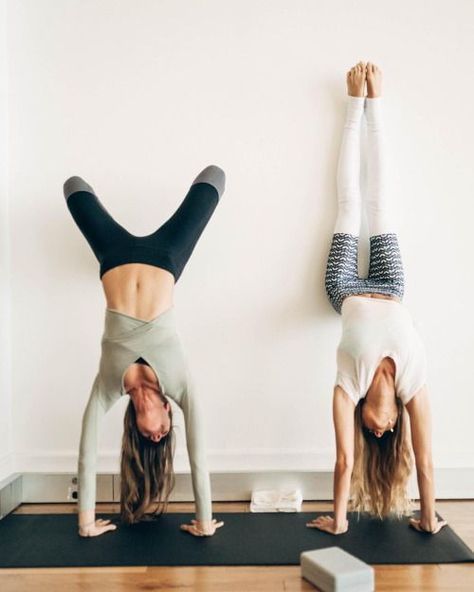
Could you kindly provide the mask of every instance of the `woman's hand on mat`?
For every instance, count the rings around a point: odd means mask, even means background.
[[[216,530],[224,525],[223,521],[218,522],[214,519],[210,521],[201,521],[192,519],[190,524],[182,524],[180,528],[185,531],[186,531],[195,536],[212,536],[216,531]]]
[[[89,537],[98,536],[108,531],[114,530],[118,527],[114,524],[110,524],[110,520],[97,519],[93,522],[88,524],[83,525],[79,525],[79,535],[85,537]]]
[[[447,521],[443,520],[438,520],[436,516],[433,520],[425,520],[421,519],[410,518],[410,526],[421,532],[427,532],[433,534],[438,533],[443,527],[447,525]]]
[[[337,525],[333,517],[326,515],[328,516],[320,516],[313,520],[307,523],[306,526],[310,528],[317,528],[324,531],[335,535],[340,534],[347,532],[348,528],[348,522],[346,518],[344,525]]]

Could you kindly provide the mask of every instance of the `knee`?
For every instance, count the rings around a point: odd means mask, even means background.
[[[223,193],[225,189],[225,174],[223,170],[219,167],[215,165],[209,165],[199,173],[199,174],[195,179],[192,184],[193,185],[197,183],[207,183],[211,185],[216,189],[218,193],[219,199]]]
[[[330,298],[334,296],[343,290],[345,283],[339,275],[329,272],[326,273],[325,282],[325,287],[326,293]]]
[[[68,178],[63,186],[64,197],[68,200],[69,196],[76,192],[81,191],[86,191],[95,195],[94,189],[79,176],[73,176]]]

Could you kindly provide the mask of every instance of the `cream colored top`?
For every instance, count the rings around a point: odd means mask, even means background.
[[[163,394],[176,402],[184,413],[187,447],[191,469],[192,483],[198,520],[211,520],[212,516],[210,481],[206,460],[203,418],[199,408],[199,402],[180,339],[176,331],[174,306],[153,319],[146,321],[107,308],[105,314],[105,325],[101,344],[102,352],[98,373],[94,381],[87,406],[83,415],[78,468],[79,481],[78,498],[80,511],[94,509],[96,498],[96,464],[98,436],[102,417],[120,397],[127,394],[124,387],[124,375],[129,366],[140,356],[147,362],[157,375]]]
[[[384,357],[391,357],[396,365],[395,381],[396,395],[406,404],[417,391],[427,382],[427,367],[425,349],[420,337],[414,326],[411,316],[404,304],[395,300],[355,296],[349,296],[344,299],[341,310],[342,318],[342,335],[337,351],[337,370],[336,385],[341,386],[355,404],[365,396],[372,382],[376,369]]]

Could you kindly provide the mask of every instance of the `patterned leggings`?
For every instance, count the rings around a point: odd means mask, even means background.
[[[402,299],[404,290],[404,275],[397,235],[393,230],[393,220],[389,212],[386,185],[386,161],[381,114],[381,98],[348,97],[348,102],[337,172],[338,214],[327,263],[325,286],[328,297],[335,310],[340,313],[343,300],[350,295],[366,293],[375,293],[393,296]],[[362,115],[366,114],[368,144],[367,148],[368,164],[366,208],[370,238],[370,261],[368,278],[358,277],[358,247],[361,212],[361,203],[359,179],[360,159],[360,131]]]
[[[367,278],[358,278],[358,236],[342,233],[334,233],[327,263],[325,286],[329,299],[336,311],[340,313],[343,300],[346,296],[367,293],[375,293],[396,296],[402,299],[404,290],[404,275],[400,251],[396,234],[383,234],[370,237],[370,258],[369,273]]]

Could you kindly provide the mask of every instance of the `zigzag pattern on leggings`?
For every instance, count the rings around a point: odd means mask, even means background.
[[[327,263],[325,282],[326,291],[329,299],[336,312],[341,313],[342,302],[347,296],[365,293],[376,293],[394,296],[402,298],[404,291],[404,275],[397,235],[393,233],[377,235],[370,237],[370,256],[369,273],[367,278],[359,278],[358,273],[358,266],[357,262],[359,237],[345,233],[334,233]]]

